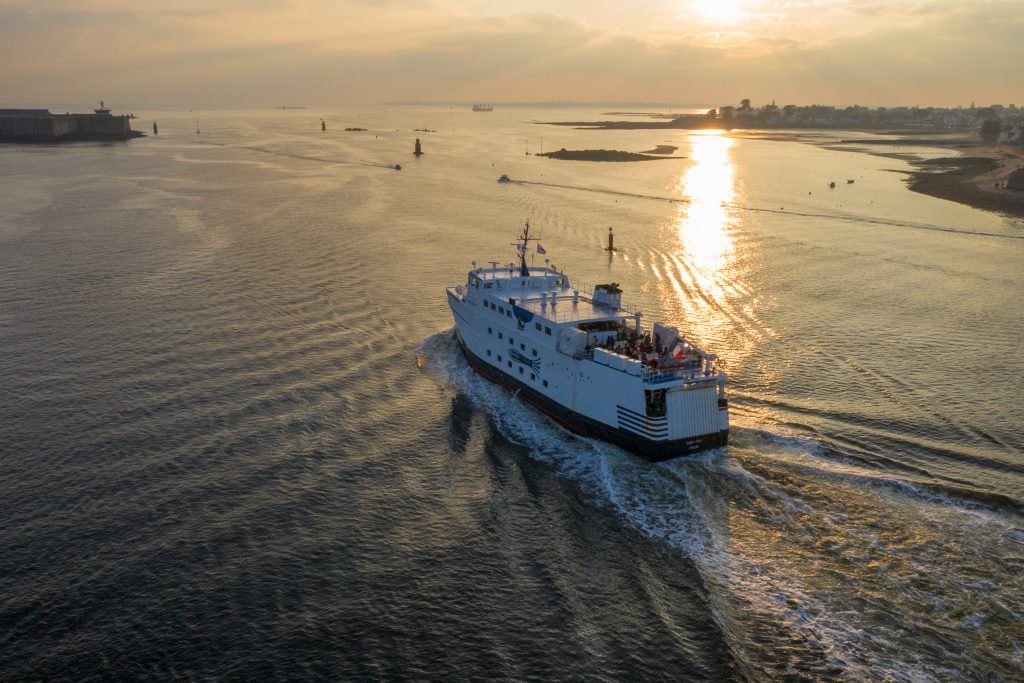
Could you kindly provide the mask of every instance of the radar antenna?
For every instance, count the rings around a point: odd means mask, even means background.
[[[518,249],[520,260],[520,277],[529,277],[529,269],[527,265],[525,257],[528,250],[528,245],[529,241],[539,241],[540,237],[531,237],[529,233],[530,225],[526,220],[522,234],[519,238],[520,241],[512,244]]]

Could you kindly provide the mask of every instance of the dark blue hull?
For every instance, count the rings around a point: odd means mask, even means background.
[[[569,409],[479,358],[468,349],[456,329],[456,338],[471,367],[481,375],[495,383],[517,392],[517,396],[536,408],[567,429],[583,436],[609,442],[649,461],[663,461],[727,445],[729,430],[671,441],[654,441],[624,429],[615,428],[592,419]]]

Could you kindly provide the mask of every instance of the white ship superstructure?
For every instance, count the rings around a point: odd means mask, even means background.
[[[610,442],[649,460],[663,460],[727,444],[728,432],[728,404],[725,394],[726,376],[717,366],[717,359],[686,340],[677,329],[657,323],[645,330],[640,312],[627,310],[621,304],[621,292],[616,284],[597,285],[588,293],[572,286],[568,276],[551,266],[528,267],[526,257],[531,238],[527,224],[518,244],[519,263],[485,268],[473,264],[465,285],[447,288],[447,297],[454,316],[458,341],[471,365],[483,376],[516,391],[519,396],[573,432]]]

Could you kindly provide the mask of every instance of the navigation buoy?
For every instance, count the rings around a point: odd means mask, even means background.
[[[605,251],[611,252],[616,251],[614,244],[614,239],[613,228],[609,226],[608,241],[608,245]]]
[[[326,131],[326,124],[324,119],[321,119],[321,131],[324,132]]]
[[[416,138],[415,143],[414,155],[418,157],[423,154],[421,147],[421,143],[419,138]]]
[[[157,122],[154,121],[153,124],[153,133],[154,135],[158,135],[158,127]]]

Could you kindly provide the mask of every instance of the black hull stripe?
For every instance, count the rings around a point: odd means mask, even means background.
[[[620,416],[618,422],[621,427],[627,428],[655,439],[663,439],[668,436],[668,432],[667,428],[661,429],[649,429],[642,425],[628,419],[624,419]]]
[[[642,422],[647,421],[654,423],[667,423],[667,417],[661,416],[654,417],[645,415],[632,410],[622,405],[617,405],[617,409],[620,413],[624,413],[629,416],[634,418]]]
[[[621,422],[619,428],[636,434],[643,438],[651,440],[663,441],[665,437],[664,436],[650,433]]]
[[[495,383],[518,392],[517,396],[538,409],[566,428],[583,436],[609,442],[649,461],[663,461],[726,445],[728,441],[728,430],[671,441],[655,441],[626,429],[612,427],[569,409],[531,387],[499,370],[469,351],[456,328],[456,338],[470,365],[481,375]]]
[[[668,433],[669,429],[669,425],[654,425],[635,418],[628,417],[620,413],[618,416],[618,423],[635,427],[644,431],[648,431],[652,433],[657,432],[664,432]]]

